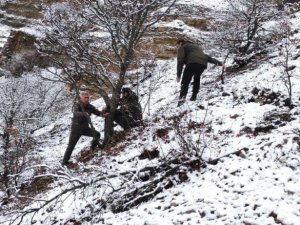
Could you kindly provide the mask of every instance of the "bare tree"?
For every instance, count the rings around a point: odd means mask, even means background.
[[[47,37],[46,46],[60,58],[54,63],[62,69],[63,73],[58,75],[59,80],[69,84],[77,90],[79,85],[84,83],[87,87],[97,91],[110,109],[110,113],[106,120],[104,129],[105,133],[103,145],[109,143],[113,134],[113,120],[115,112],[118,106],[120,93],[122,87],[127,81],[130,75],[129,71],[138,65],[138,61],[137,54],[142,46],[142,41],[150,27],[159,21],[170,9],[174,5],[176,0],[130,0],[126,1],[120,0],[113,1],[107,0],[102,1],[84,0],[62,5],[49,9],[48,25],[52,28],[46,31]]]
[[[12,192],[19,184],[19,180],[20,174],[28,164],[29,160],[30,152],[33,148],[34,142],[31,136],[33,131],[49,122],[51,111],[53,109],[57,109],[63,104],[59,104],[65,99],[64,90],[62,85],[56,85],[54,86],[52,82],[41,80],[39,77],[26,75],[26,77],[5,79],[3,83],[0,84],[0,96],[3,100],[0,106],[0,136],[1,134],[0,142],[1,146],[0,155],[0,173],[1,177],[0,182],[0,189],[5,188],[8,196],[12,194]]]
[[[299,39],[296,38],[288,20],[283,20],[279,25],[280,29],[277,34],[277,38],[281,39],[282,40],[278,48],[279,48],[279,61],[278,66],[279,64],[282,69],[282,74],[281,78],[287,90],[289,98],[287,104],[291,109],[293,107],[292,100],[293,86],[292,79],[293,75],[293,71],[296,67],[297,66],[293,65],[292,60],[296,60],[300,55],[300,54],[296,54],[297,50],[298,49],[296,49],[299,43]]]
[[[235,65],[239,67],[246,65],[254,59],[257,55],[262,53],[271,37],[269,34],[271,32],[265,27],[265,22],[279,15],[279,13],[273,0],[228,0],[229,5],[227,10],[221,13],[221,15],[216,18],[217,22],[213,26],[214,31],[215,29],[214,39],[216,39],[216,45],[233,56]]]

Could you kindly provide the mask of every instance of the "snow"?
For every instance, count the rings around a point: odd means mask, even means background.
[[[224,9],[228,7],[228,2],[223,0],[190,0],[178,0],[177,3],[178,4],[186,4],[193,5],[202,6],[213,9],[217,9],[219,10]]]
[[[144,117],[146,126],[142,132],[135,128],[126,140],[118,146],[125,146],[123,151],[114,154],[102,151],[96,153],[95,159],[85,164],[81,163],[82,168],[93,168],[92,171],[80,173],[69,171],[71,175],[84,182],[88,182],[98,174],[116,174],[128,171],[134,172],[147,166],[157,165],[159,159],[147,160],[139,160],[138,156],[145,150],[159,149],[161,160],[181,150],[176,132],[172,127],[172,117],[180,115],[180,125],[185,137],[200,143],[198,147],[203,150],[203,159],[208,160],[245,148],[245,156],[232,155],[222,158],[218,164],[210,165],[197,171],[188,171],[188,181],[182,183],[178,182],[175,186],[160,193],[153,200],[144,203],[125,212],[115,214],[109,209],[92,213],[85,206],[91,205],[92,210],[98,207],[95,202],[105,196],[108,184],[97,188],[92,186],[72,194],[58,205],[59,210],[54,213],[39,212],[35,218],[35,225],[46,224],[65,224],[71,219],[79,220],[86,216],[92,216],[92,222],[83,220],[82,224],[145,225],[203,224],[207,225],[226,224],[273,224],[298,225],[300,220],[300,165],[299,144],[295,138],[299,138],[300,124],[299,126],[300,70],[297,66],[293,78],[294,90],[293,101],[296,106],[292,111],[286,107],[247,101],[254,87],[279,92],[286,96],[286,89],[281,79],[282,69],[267,62],[259,65],[253,70],[246,70],[226,77],[224,86],[216,81],[220,69],[211,67],[203,75],[200,92],[197,101],[193,102],[188,101],[180,107],[176,107],[180,86],[176,81],[176,60],[158,61],[155,74],[140,86],[141,102],[145,110]],[[55,122],[37,131],[33,135],[39,142],[38,155],[43,163],[54,169],[58,167],[67,145],[72,114],[70,109],[62,114]],[[293,120],[285,121],[270,132],[254,134],[255,127],[267,124],[266,116],[276,112],[289,112]],[[57,194],[66,186],[73,186],[58,180],[51,185],[51,189],[35,197],[38,199],[47,199]],[[178,3],[204,5],[211,8],[224,7],[224,1],[206,1],[202,0],[188,1],[182,0]],[[83,149],[89,147],[91,139],[83,136],[78,143],[72,154],[73,161]],[[96,128],[103,134],[103,118],[92,116]],[[171,128],[165,141],[155,135],[157,130]],[[117,188],[121,181],[117,177],[109,180],[109,185]],[[100,109],[104,105],[103,100],[97,99],[91,103]],[[192,122],[201,126],[189,130],[187,125]],[[149,86],[151,89],[151,101],[148,105]],[[0,223],[9,219],[0,215]],[[28,216],[23,224],[31,224]],[[251,128],[249,132],[242,132],[245,127]],[[297,26],[298,15],[292,23]],[[178,26],[178,21],[167,25]],[[299,59],[292,63],[299,65]],[[279,55],[276,51],[271,54]],[[0,192],[0,197],[5,194]],[[40,203],[35,203],[32,207]]]
[[[122,225],[157,224],[276,224],[273,215],[284,224],[299,224],[299,203],[300,198],[299,177],[299,153],[299,146],[294,144],[292,129],[299,127],[299,120],[296,116],[294,120],[268,133],[256,136],[250,135],[238,135],[243,127],[248,126],[253,129],[264,120],[264,115],[277,109],[273,104],[262,105],[255,103],[240,102],[236,105],[232,96],[221,96],[220,84],[203,85],[197,102],[187,102],[180,108],[175,107],[179,89],[174,77],[175,60],[169,60],[167,68],[165,62],[158,62],[157,71],[165,70],[166,76],[160,77],[151,98],[150,116],[145,115],[145,119],[149,124],[140,138],[135,141],[127,142],[125,150],[117,155],[104,157],[103,165],[96,165],[106,171],[129,171],[133,168],[140,169],[147,165],[155,165],[158,161],[140,160],[136,158],[144,148],[151,149],[156,147],[166,156],[174,149],[178,149],[174,133],[169,132],[169,138],[172,142],[167,143],[161,140],[153,140],[154,133],[157,129],[169,126],[168,121],[161,117],[168,118],[187,110],[189,113],[181,118],[183,127],[189,119],[198,123],[204,121],[212,127],[211,134],[207,135],[208,146],[204,153],[204,158],[213,158],[243,148],[249,148],[245,159],[234,155],[223,159],[215,166],[211,165],[197,172],[188,173],[189,180],[159,194],[151,201],[134,208],[127,212],[115,214],[106,209],[101,215],[95,215],[95,221],[105,221],[93,224],[117,224]],[[284,89],[274,74],[277,69],[263,64],[255,71],[248,71],[236,76],[226,78],[226,83],[223,87],[224,91],[238,95],[250,94],[251,87],[270,88],[275,91]],[[68,141],[68,131],[60,138],[49,139],[44,137],[56,125],[52,124],[34,134],[45,138],[41,155],[46,158],[46,163],[60,162]],[[77,218],[82,207],[92,200],[91,189],[87,189],[85,195],[86,199],[74,196],[68,199],[59,213],[55,216],[58,221]],[[72,156],[73,158],[85,147],[89,145],[90,138],[83,138],[77,146]],[[63,127],[68,127],[70,122],[70,114],[66,114],[55,123]],[[103,129],[103,122],[101,118],[93,117],[97,128]],[[36,224],[51,224],[51,216],[47,219],[37,219]],[[199,132],[185,134],[195,140],[199,138]],[[98,100],[92,103],[99,108],[104,103]],[[46,195],[54,195],[60,188],[55,188]],[[103,189],[98,189],[94,195],[101,197]],[[201,104],[205,106],[204,110],[196,107]],[[229,117],[236,114],[240,116],[234,119]],[[152,118],[161,118],[158,122],[154,122]],[[297,113],[298,108],[290,112]],[[262,82],[266,80],[271,80],[274,82]],[[291,158],[297,159],[290,163]],[[295,78],[295,84],[300,81]],[[295,94],[295,100],[300,94]],[[201,83],[206,83],[204,78]],[[226,133],[229,129],[233,132]],[[155,75],[152,79],[158,79]],[[143,105],[147,99],[143,99]],[[276,148],[279,144],[283,146]]]
[[[10,27],[3,25],[1,25],[0,28],[0,48],[4,48],[3,47],[5,44],[10,33],[11,29]]]

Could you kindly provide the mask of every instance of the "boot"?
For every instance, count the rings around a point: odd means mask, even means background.
[[[182,95],[180,94],[177,107],[179,107],[185,102],[186,96],[187,95]]]
[[[93,140],[91,144],[91,149],[94,150],[95,150],[96,147],[99,146],[99,140]]]
[[[182,104],[183,106],[183,104],[185,101],[185,99],[180,99],[178,102],[177,108],[178,106],[179,108]]]

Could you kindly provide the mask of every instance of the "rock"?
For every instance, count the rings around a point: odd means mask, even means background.
[[[265,121],[276,123],[277,121],[281,122],[284,121],[288,122],[292,121],[292,117],[290,112],[288,111],[274,111],[276,112],[271,112],[265,115],[264,118]]]
[[[143,46],[140,48],[147,50],[147,51],[149,55],[149,49],[157,58],[162,59],[169,59],[174,57],[177,55],[177,51],[176,46],[177,37],[171,34],[166,33],[162,32],[158,32],[160,33],[159,35],[155,37],[151,37],[149,41],[146,42],[148,43],[143,43]]]
[[[193,18],[184,18],[182,19],[184,23],[188,25],[198,29],[200,30],[207,31],[209,26],[209,23],[207,19]]]
[[[11,56],[15,53],[20,53],[21,51],[28,50],[34,50],[37,48],[33,45],[36,43],[36,38],[33,36],[22,31],[12,31],[9,37],[7,42],[4,46],[2,52],[2,54],[8,57],[13,57]]]
[[[298,146],[298,150],[300,147],[300,136],[295,136],[295,138],[294,136],[292,140],[294,144],[295,142]]]
[[[252,102],[256,102],[261,104],[262,105],[269,104],[273,104],[277,106],[281,106],[283,105],[289,107],[290,107],[289,100],[289,98],[284,100],[283,100],[285,97],[282,93],[278,92],[271,91],[271,90],[266,88],[261,90],[255,87],[251,92],[253,96],[249,96],[248,101],[248,103]]]
[[[28,1],[18,1],[20,2],[14,1],[6,1],[1,8],[1,9],[6,11],[7,13],[15,15],[19,17],[20,16],[24,17],[29,18],[39,19],[43,17],[42,12],[42,1],[36,1],[30,0]]]
[[[9,71],[12,75],[16,76],[20,76],[23,72],[32,70],[34,66],[44,67],[49,63],[47,59],[40,55],[37,49],[36,45],[37,41],[35,37],[29,34],[22,31],[12,31],[7,41],[2,50],[1,55],[2,55],[0,65],[3,68]]]
[[[230,96],[230,94],[226,92],[223,92],[222,95],[223,97]]]
[[[278,98],[279,96],[277,93],[273,92],[269,93],[263,93],[265,94],[261,96],[264,97],[265,97],[265,104],[270,104],[274,102],[274,100]]]
[[[297,67],[295,65],[291,65],[293,66],[289,66],[287,69],[286,67],[286,71],[291,71],[295,69]]]
[[[228,116],[232,119],[235,119],[241,116],[239,114],[235,114],[233,115]]]
[[[1,23],[8,26],[15,28],[20,28],[25,27],[28,22],[27,19],[23,19],[17,18],[13,16],[7,15],[2,15],[2,19]]]
[[[145,149],[142,154],[138,157],[140,160],[147,159],[151,159],[149,160],[156,158],[160,157],[159,156],[159,151],[156,149],[150,151],[150,150]]]
[[[169,128],[163,128],[156,130],[156,136],[164,140],[168,138]]]
[[[277,212],[276,214],[273,210],[269,215],[269,217],[273,217],[276,224],[283,224],[281,220],[278,219],[278,217]]]
[[[194,209],[191,209],[186,211],[185,210],[184,214],[189,214],[196,213],[198,212]]]
[[[276,129],[276,128],[275,126],[270,124],[270,125],[256,127],[254,130],[254,135],[258,135],[260,133],[267,133],[274,129]]]
[[[54,3],[64,2],[66,0],[25,0],[27,1],[21,0],[15,0],[13,1],[6,1],[2,4],[1,5],[0,9],[6,12],[6,13],[12,17],[16,17],[17,15],[16,21],[22,17],[26,18],[27,19],[42,19],[43,17],[43,9],[46,5],[50,5]]]
[[[197,107],[202,110],[204,110],[206,108],[202,105],[198,105]]]
[[[242,150],[241,149],[239,156],[240,157],[245,159],[246,157],[246,151]],[[248,149],[247,148],[247,150],[248,150]]]
[[[194,38],[182,33],[185,33],[182,27],[185,25],[201,30],[208,30],[209,25],[209,21],[202,16],[210,10],[200,6],[181,4],[176,4],[174,7],[174,13],[171,13],[165,17],[161,20],[166,23],[162,26],[155,27],[152,32],[156,34],[155,36],[151,35],[151,37],[146,37],[140,48],[146,50],[147,54],[149,54],[149,50],[159,59],[169,59],[175,57],[177,54],[176,43],[179,38],[187,39],[191,40]],[[179,26],[175,28],[167,25],[167,24],[176,20]],[[199,40],[194,40],[192,41],[196,42]]]
[[[79,221],[75,219],[71,219],[65,224],[79,225],[83,224]]]
[[[186,182],[188,180],[188,176],[186,172],[182,171],[183,172],[179,172],[178,175],[180,182]]]
[[[291,99],[289,98],[287,98],[283,100],[284,106],[291,108],[291,109],[295,107],[293,106],[295,105],[291,104]]]

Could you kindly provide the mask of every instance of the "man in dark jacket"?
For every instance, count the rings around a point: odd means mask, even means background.
[[[71,127],[71,131],[67,148],[65,152],[63,160],[62,165],[64,165],[68,164],[69,159],[70,159],[72,152],[79,139],[82,135],[86,136],[93,137],[91,148],[95,148],[98,144],[99,143],[100,133],[93,128],[90,127],[90,118],[91,114],[94,114],[98,116],[102,116],[102,113],[89,103],[89,95],[87,92],[83,92],[80,94],[80,98],[79,102],[75,103],[73,110],[73,115]]]
[[[119,125],[125,130],[127,130],[133,127],[140,125],[142,121],[142,109],[137,96],[130,88],[123,88],[121,92],[121,96],[120,100],[119,109],[116,110],[114,118],[114,121]],[[109,109],[105,108],[104,111],[105,112],[104,116],[106,117],[109,113]]]
[[[179,82],[182,74],[183,66],[185,66],[181,83],[181,88],[179,100],[178,105],[179,106],[184,103],[188,90],[188,88],[192,78],[194,78],[193,87],[193,92],[190,100],[195,102],[200,86],[200,81],[201,75],[207,67],[207,63],[210,63],[221,66],[224,65],[219,61],[215,59],[204,53],[202,48],[198,45],[181,39],[177,41],[178,54],[177,55],[177,82]]]

